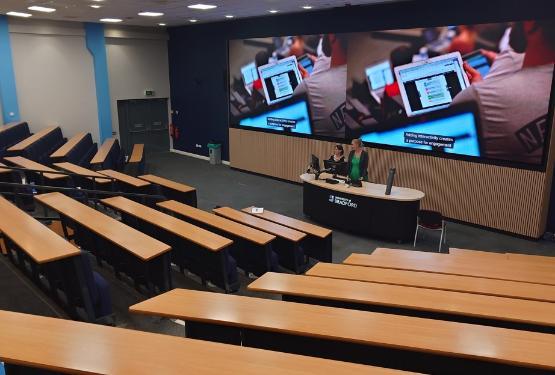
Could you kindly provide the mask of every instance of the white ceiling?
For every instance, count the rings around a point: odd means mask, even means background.
[[[199,23],[214,22],[226,20],[225,15],[232,14],[237,18],[241,18],[270,15],[269,10],[274,9],[279,10],[279,13],[306,12],[329,8],[345,6],[347,4],[356,5],[395,1],[397,0],[104,0],[100,1],[86,0],[0,0],[0,15],[11,11],[28,12],[34,15],[30,18],[43,19],[97,22],[102,18],[120,18],[124,20],[121,24],[148,26],[154,26],[160,23],[165,23],[170,26],[190,24],[189,19],[197,19]],[[26,7],[36,5],[55,8],[58,10],[49,14],[29,11]],[[203,11],[190,9],[186,6],[198,3],[217,5],[216,9]],[[164,12],[164,16],[155,18],[138,16],[140,11]],[[313,6],[312,10],[305,10],[301,8],[304,4]],[[99,9],[90,8],[92,4],[102,5]]]

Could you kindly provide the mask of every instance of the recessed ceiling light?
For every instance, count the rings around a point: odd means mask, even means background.
[[[159,26],[166,26],[166,23],[158,23]]]
[[[104,18],[100,19],[101,22],[112,23],[117,23],[122,22],[122,19],[114,18]]]
[[[195,19],[190,19],[189,22],[194,23],[195,23],[199,20]]]
[[[92,8],[98,9],[101,8],[101,5],[94,4],[89,6]]]
[[[302,6],[302,8],[308,10],[314,8],[310,5],[306,5]]]
[[[232,19],[230,18],[234,18],[234,15],[225,15],[225,18]]]
[[[277,10],[273,9],[268,11],[271,13],[274,14],[280,12]]]
[[[165,14],[161,12],[154,12],[144,11],[146,12],[142,12],[138,13],[139,16],[156,17],[162,16]]]
[[[213,9],[217,7],[216,5],[202,4],[201,3],[197,4],[190,5],[187,7],[191,9],[204,10],[208,10]]]
[[[57,10],[54,8],[45,7],[39,6],[31,6],[27,8],[30,10],[35,11],[49,13],[54,12]]]
[[[8,12],[6,14],[11,16],[22,17],[27,18],[32,16],[32,14],[20,12],[12,11]]]
[[[105,0],[91,0],[97,2],[101,2]]]

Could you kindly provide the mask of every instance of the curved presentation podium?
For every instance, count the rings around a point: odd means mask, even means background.
[[[413,240],[415,231],[420,201],[424,196],[423,192],[409,188],[393,187],[390,195],[385,195],[386,185],[363,182],[361,187],[353,187],[344,183],[332,184],[328,183],[324,180],[333,176],[324,173],[320,175],[320,179],[316,180],[315,175],[306,173],[300,176],[303,183],[303,213],[316,221],[331,227],[376,238],[401,242]]]

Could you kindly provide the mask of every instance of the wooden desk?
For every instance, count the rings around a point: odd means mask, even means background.
[[[76,135],[69,140],[63,145],[53,153],[50,156],[50,158],[55,159],[60,159],[66,157],[68,153],[80,143],[86,137],[88,133],[84,132],[81,132]]]
[[[40,288],[61,305],[65,307],[68,313],[75,318],[79,317],[75,308],[83,306],[88,320],[92,321],[96,319],[89,290],[85,278],[84,271],[79,249],[20,209],[0,196],[0,231],[5,239],[5,244],[10,260]],[[66,301],[61,301],[58,296],[58,289],[66,293]],[[41,281],[41,276],[49,282],[48,290]],[[25,265],[26,261],[30,266],[29,268]],[[0,345],[5,347],[10,345]]]
[[[43,172],[42,175],[45,178],[49,180],[61,180],[66,179],[69,177],[63,174],[49,173],[47,172],[58,172],[56,170],[20,156],[16,156],[14,157],[5,157],[4,160],[18,167],[23,168],[37,170]],[[37,172],[29,172],[35,174],[40,174]]]
[[[9,152],[19,152],[23,151],[35,143],[39,141],[43,138],[47,136],[51,133],[55,131],[60,128],[57,126],[52,126],[43,129],[13,146],[8,149]]]
[[[318,260],[326,262],[332,262],[332,231],[329,229],[309,223],[264,209],[264,212],[258,214],[252,213],[252,206],[243,209],[242,211],[266,220],[280,224],[307,234],[307,238],[304,244],[304,248],[308,255]]]
[[[485,260],[489,259],[502,260],[507,260],[507,256],[506,253],[502,253],[483,251],[465,249],[453,248],[449,248],[449,255],[473,258],[475,258],[478,262],[480,259]]]
[[[306,261],[300,245],[301,241],[306,238],[306,234],[284,226],[268,221],[228,207],[221,207],[213,210],[214,214],[224,217],[274,235],[277,237],[274,249],[278,255],[280,264],[285,267],[297,273],[303,272],[306,267]]]
[[[131,155],[128,161],[128,163],[139,163],[143,160],[144,154],[144,144],[134,144],[133,147]]]
[[[517,261],[538,264],[545,265],[549,265],[555,268],[555,256],[548,256],[530,255],[514,253],[506,253],[508,260],[513,261]]]
[[[239,265],[246,273],[251,272],[256,275],[260,275],[272,269],[271,259],[272,253],[272,242],[277,238],[270,234],[239,223],[173,200],[157,203],[158,206],[185,219],[195,224],[229,237],[233,239],[235,246],[233,255]]]
[[[436,319],[548,333],[555,333],[555,304],[551,303],[456,292],[394,285],[285,274],[268,272],[247,286],[249,290],[283,295],[282,299],[288,301],[346,308]]]
[[[197,207],[197,198],[196,189],[193,187],[167,179],[155,175],[149,174],[139,176],[140,179],[147,181],[158,186],[160,190],[160,194],[165,196],[169,199],[178,201],[187,204],[187,205]]]
[[[60,163],[56,163],[52,164],[57,168],[71,173],[87,177],[83,177],[88,180],[93,181],[97,184],[101,184],[102,185],[111,183],[111,180],[104,175],[86,168],[79,166],[69,162],[64,162]]]
[[[344,183],[332,184],[325,182],[325,178],[329,178],[333,176],[325,173],[320,175],[320,179],[316,180],[314,174],[304,174],[299,177],[303,183],[303,213],[315,221],[334,228],[341,229],[371,237],[403,242],[413,241],[420,202],[424,197],[424,193],[413,189],[398,187],[393,187],[390,195],[385,195],[386,185],[363,182],[361,187],[353,187]]]
[[[118,181],[119,185],[122,185],[123,190],[132,193],[144,193],[151,185],[149,182],[133,177],[124,173],[112,170],[100,170],[99,173],[112,178]]]
[[[83,204],[58,192],[35,195],[36,200],[60,214],[65,234],[67,225],[74,229],[77,243],[84,248],[93,252],[99,260],[103,259],[112,264],[117,276],[121,270],[126,272],[136,280],[142,277],[147,278],[147,285],[152,291],[154,283],[162,290],[168,290],[171,285],[169,255],[171,247]],[[120,270],[121,263],[124,267]]]
[[[555,302],[555,286],[474,277],[404,270],[335,264],[318,263],[306,272],[306,276],[315,276],[319,277],[398,285],[452,291],[529,300],[549,302]]]
[[[3,168],[1,167],[6,167],[6,165],[2,163],[0,163],[0,174],[11,174],[12,172],[13,171],[7,168]]]
[[[202,277],[203,281],[207,279],[212,281],[227,291],[237,290],[238,285],[231,285],[228,281],[226,276],[228,272],[237,272],[235,268],[231,271],[228,262],[228,248],[233,244],[231,240],[141,204],[123,197],[113,197],[100,200],[102,203],[122,213],[122,220],[128,224],[148,233],[153,236],[173,245],[173,259],[181,268],[186,268]],[[160,234],[160,230],[164,231],[167,235]],[[176,237],[182,241],[176,242]]]
[[[186,321],[186,335],[191,338],[220,339],[225,335],[230,342],[241,342],[246,346],[301,352],[315,356],[329,355],[338,359],[370,364],[379,363],[392,367],[424,372],[475,373],[504,373],[511,370],[527,373],[532,369],[555,370],[555,357],[552,352],[555,345],[555,335],[394,315],[310,305],[265,299],[179,289],[174,290],[130,307],[131,312],[136,313],[182,319]]]
[[[505,260],[498,261],[490,259],[486,262],[479,262],[449,255],[406,250],[384,249],[377,248],[372,255],[362,254],[352,254],[342,263],[353,265],[410,270],[437,273],[477,277],[551,285],[555,285],[555,274],[544,267],[533,265],[527,265],[519,267],[510,266]]]
[[[109,155],[112,151],[112,148],[116,146],[117,140],[114,138],[109,138],[104,141],[104,142],[99,148],[97,152],[91,160],[90,164],[93,165],[97,165],[101,166],[105,164]]]
[[[245,375],[274,374],[358,374],[397,374],[397,371],[380,368],[249,348],[200,341],[127,329],[90,324],[4,311],[0,311],[0,342],[10,344],[0,346],[0,360],[10,364],[60,372],[75,373],[122,375],[171,374],[220,375],[232,370]]]

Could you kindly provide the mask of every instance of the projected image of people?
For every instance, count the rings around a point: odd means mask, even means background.
[[[230,103],[230,125],[294,134],[301,134],[344,139],[345,135],[343,113],[346,98],[347,52],[347,35],[324,34],[238,40],[229,41]]]
[[[347,100],[345,114],[347,138],[359,137],[366,143],[485,158],[532,165],[541,165],[544,159],[549,107],[553,77],[553,64],[555,60],[555,29],[553,20],[510,23],[487,24],[381,31],[350,34],[349,46],[359,46],[348,50]]]

